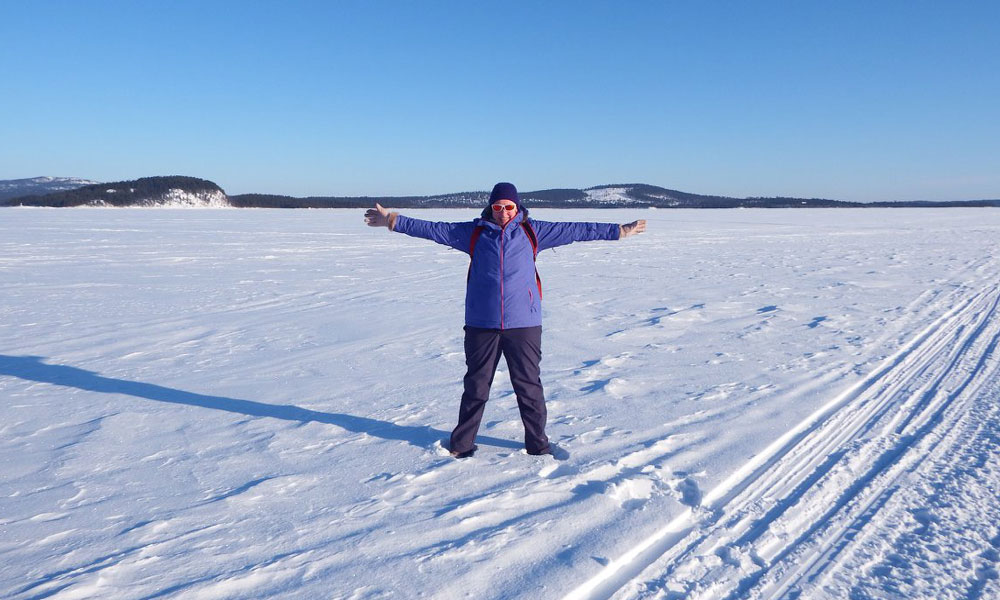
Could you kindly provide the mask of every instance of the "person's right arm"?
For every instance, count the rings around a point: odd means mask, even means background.
[[[384,226],[393,231],[416,237],[430,240],[459,250],[468,253],[471,239],[472,232],[475,226],[473,222],[460,222],[456,223],[442,222],[433,222],[401,215],[391,212],[376,204],[376,208],[367,210],[365,217],[366,222],[371,226]]]

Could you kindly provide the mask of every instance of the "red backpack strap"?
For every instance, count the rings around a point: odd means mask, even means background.
[[[538,248],[538,243],[536,234],[532,226],[528,220],[523,220],[521,224],[532,246],[534,258],[537,260]]]
[[[537,261],[538,247],[537,237],[533,228],[526,218],[521,224],[531,244],[533,251],[533,257],[535,261]],[[539,294],[539,300],[542,300],[542,285],[540,277],[536,266],[536,283]]]
[[[482,233],[484,227],[480,225],[474,228],[471,235],[470,240],[469,254],[470,256],[470,263],[467,275],[467,283],[471,276],[471,262],[474,252],[475,247],[478,239]]]
[[[470,250],[469,248],[470,260],[473,255],[476,244],[478,239],[482,233],[484,229],[483,225],[479,225],[474,228],[471,235],[470,242]]]

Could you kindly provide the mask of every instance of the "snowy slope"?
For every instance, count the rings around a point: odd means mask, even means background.
[[[188,208],[232,208],[228,198],[225,193],[219,190],[193,192],[178,188],[171,188],[159,196],[143,199],[142,207],[151,208],[183,209]],[[92,207],[108,208],[113,207],[106,199],[97,199],[85,206]],[[118,192],[114,189],[106,189],[105,194],[109,196]]]
[[[996,572],[1000,539],[997,353],[1000,212],[989,209],[658,211],[536,211],[535,217],[556,220],[649,221],[649,232],[625,241],[578,244],[542,253],[537,261],[545,289],[544,373],[552,439],[571,453],[567,461],[524,455],[515,403],[502,363],[474,459],[452,461],[440,446],[455,420],[463,370],[461,318],[467,256],[427,242],[364,227],[360,211],[192,211],[6,209],[0,222],[0,407],[0,596],[7,598],[682,598],[991,598],[1000,595]],[[409,213],[436,220],[472,219],[476,210],[428,210]]]
[[[631,188],[625,187],[602,187],[598,188],[583,190],[587,197],[587,202],[598,204],[628,203],[633,201],[628,193]]]

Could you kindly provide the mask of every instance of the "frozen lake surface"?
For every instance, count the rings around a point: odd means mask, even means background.
[[[496,598],[1000,598],[1000,384],[997,343],[1000,338],[1000,209],[532,211],[540,219],[619,222],[648,219],[648,233],[622,241],[581,243],[541,253],[537,262],[545,290],[542,376],[548,402],[550,438],[571,454],[567,460],[528,456],[505,365],[501,364],[474,458],[457,462],[441,447],[457,417],[464,366],[462,324],[467,254],[362,224],[362,210],[3,209],[0,223],[0,598]],[[406,211],[431,220],[469,220],[476,210]]]

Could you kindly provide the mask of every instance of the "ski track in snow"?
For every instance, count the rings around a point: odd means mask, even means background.
[[[571,452],[568,460],[526,456],[504,364],[500,367],[474,459],[455,462],[442,447],[454,417],[464,360],[460,335],[465,258],[457,252],[361,226],[360,211],[64,211],[11,209],[0,238],[0,389],[9,399],[0,419],[0,446],[7,464],[0,485],[0,596],[15,598],[381,598],[393,596],[448,598],[800,598],[995,598],[1000,550],[998,374],[1000,263],[992,250],[1000,222],[992,211],[648,211],[649,233],[623,242],[572,245],[538,259],[546,291],[545,380],[552,440]],[[636,211],[537,211],[552,220],[633,220]],[[428,218],[462,220],[469,211],[427,211]]]
[[[841,567],[837,558],[874,535],[871,525],[907,476],[928,465],[939,468],[957,453],[982,455],[987,449],[975,447],[986,438],[989,448],[997,448],[997,345],[1000,338],[1000,286],[993,284],[978,290],[958,289],[951,300],[956,305],[865,378],[784,435],[704,496],[702,504],[686,511],[608,565],[602,572],[573,591],[565,598],[651,597],[705,598],[846,597],[849,590],[826,583]],[[977,597],[990,579],[996,580],[997,537],[989,538],[993,550],[982,549],[987,561],[975,570],[972,597]]]

